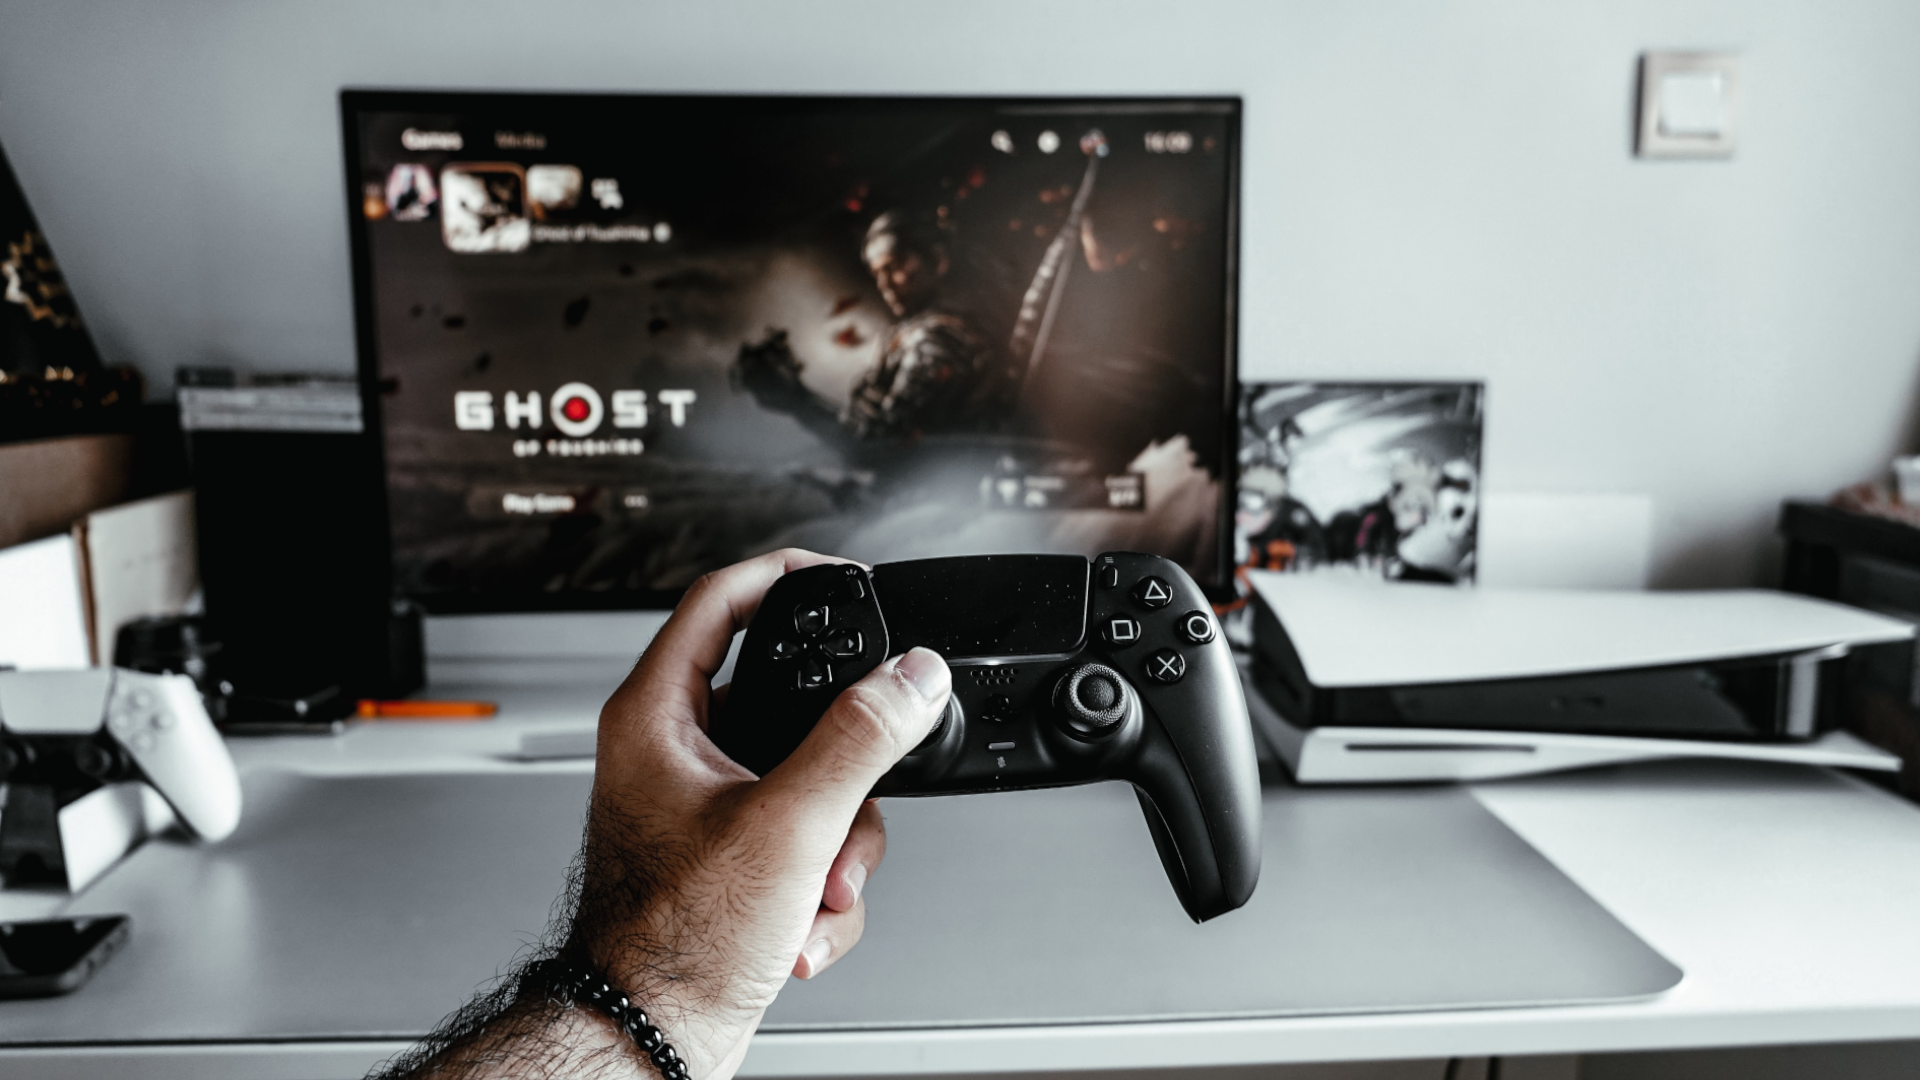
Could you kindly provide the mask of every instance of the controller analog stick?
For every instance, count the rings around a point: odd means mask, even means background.
[[[93,780],[103,782],[111,780],[119,770],[119,758],[113,749],[94,740],[78,745],[73,752],[73,764],[81,774]]]
[[[1084,738],[1101,738],[1118,730],[1129,711],[1125,683],[1117,671],[1103,664],[1089,663],[1074,668],[1056,685],[1055,702],[1069,731]]]
[[[924,738],[909,754],[918,754],[938,745],[949,728],[959,723],[963,715],[957,695],[950,695],[948,702],[940,716]]]

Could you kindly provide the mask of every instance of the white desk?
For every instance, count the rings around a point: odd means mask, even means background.
[[[771,1033],[756,1040],[744,1074],[806,1076],[1129,1068],[1490,1055],[1557,1054],[1616,1050],[1920,1038],[1920,920],[1912,915],[1920,890],[1920,810],[1863,783],[1821,771],[1755,765],[1666,763],[1473,787],[1473,795],[1688,975],[1677,988],[1654,1000],[1624,1005],[990,1029]],[[503,718],[489,723],[367,724],[335,739],[275,739],[235,743],[242,768],[291,767],[318,773],[585,770],[586,762],[522,765],[501,759],[516,749],[521,731],[590,723],[614,674],[604,682],[484,692],[503,703]],[[0,1076],[198,1076],[355,1077],[402,1045],[396,1041],[0,1048]]]

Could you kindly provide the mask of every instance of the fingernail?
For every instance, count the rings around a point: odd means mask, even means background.
[[[807,961],[809,976],[819,973],[827,963],[831,950],[830,942],[823,938],[810,942],[803,950],[802,956]]]
[[[855,863],[846,873],[846,878],[852,892],[854,901],[857,902],[868,876],[868,871],[864,864]]]
[[[903,674],[923,698],[929,701],[938,701],[945,698],[951,688],[951,676],[945,661],[938,653],[924,647],[916,647],[901,657],[897,663],[897,670]]]

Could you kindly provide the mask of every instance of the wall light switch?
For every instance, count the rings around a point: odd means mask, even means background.
[[[1637,152],[1642,158],[1730,157],[1734,150],[1739,58],[1732,54],[1685,52],[1648,52],[1641,58]]]

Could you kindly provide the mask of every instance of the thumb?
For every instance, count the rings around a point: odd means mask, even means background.
[[[811,811],[832,814],[842,811],[849,822],[875,782],[926,736],[946,706],[951,690],[951,674],[943,658],[931,649],[917,647],[880,665],[838,696],[796,751],[764,777],[762,785],[776,794],[797,799]]]

